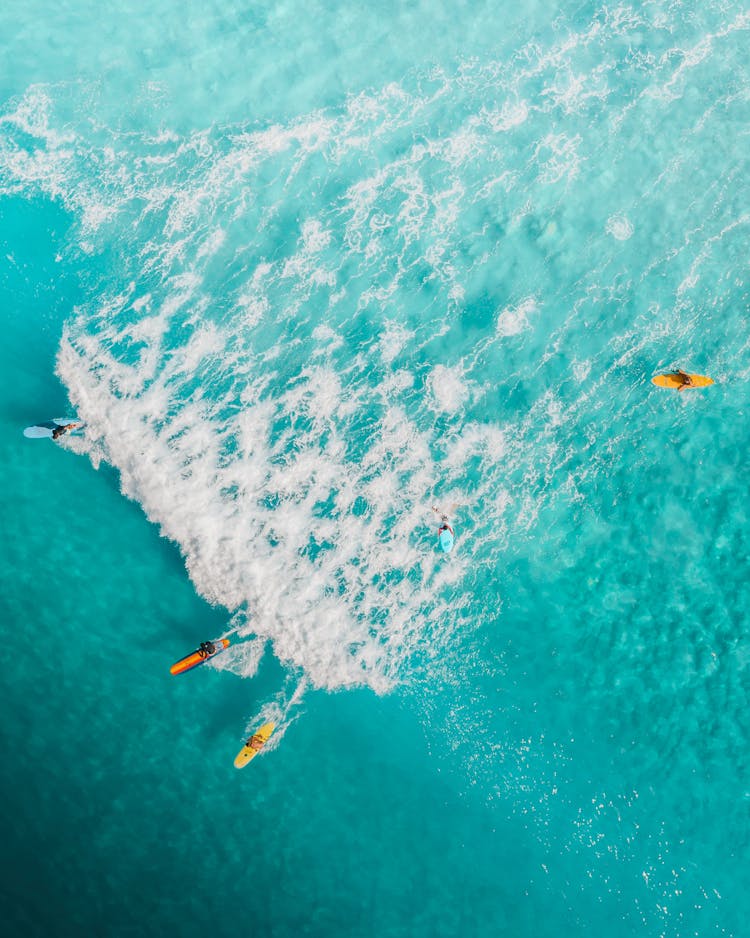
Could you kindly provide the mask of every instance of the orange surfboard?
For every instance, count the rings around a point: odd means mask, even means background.
[[[208,654],[199,650],[195,651],[174,663],[170,669],[170,673],[174,675],[182,673],[198,666],[216,655],[230,645],[229,639],[220,639],[212,643],[216,648],[212,654]]]
[[[706,376],[695,374],[688,374],[692,381],[691,385],[684,385],[676,373],[657,375],[651,379],[653,384],[659,387],[673,389],[678,389],[682,387],[686,390],[701,388],[714,384],[713,378]]]

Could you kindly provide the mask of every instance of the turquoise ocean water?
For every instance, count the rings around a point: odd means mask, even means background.
[[[750,13],[742,3],[371,3],[129,2],[109,11],[96,2],[11,2],[0,9],[0,223],[2,569],[4,935],[390,936],[747,935],[750,912],[746,883],[750,802],[750,587],[747,580],[748,238],[750,231]],[[86,434],[59,444],[23,439],[23,426],[69,412],[86,421]],[[209,666],[173,679],[168,666],[204,639],[227,634],[233,647]],[[652,388],[651,375],[678,367],[714,376],[714,388],[679,395]],[[267,718],[280,725],[265,753],[241,773],[231,763],[245,736]],[[457,542],[450,556],[437,551],[435,504],[450,516]]]

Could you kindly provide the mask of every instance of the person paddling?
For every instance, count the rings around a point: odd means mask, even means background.
[[[441,549],[447,553],[451,551],[454,543],[455,533],[453,529],[448,522],[448,518],[446,514],[441,514],[437,507],[433,505],[433,511],[440,515],[441,519],[441,523],[438,529],[438,538]]]
[[[198,648],[198,652],[202,658],[207,658],[211,656],[216,653],[216,648],[213,642],[202,642]]]
[[[63,425],[57,425],[52,433],[52,439],[55,440],[62,436],[73,429],[78,425],[74,422]]]
[[[681,382],[677,389],[680,393],[687,388],[694,386],[694,381],[690,374],[687,373],[681,369],[678,369],[674,376]]]
[[[255,751],[260,751],[264,746],[266,741],[261,734],[255,734],[247,741],[246,745]]]

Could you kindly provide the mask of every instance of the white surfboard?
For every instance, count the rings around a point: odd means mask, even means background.
[[[33,439],[52,438],[53,432],[57,426],[64,426],[71,423],[76,423],[75,429],[67,432],[72,433],[77,433],[83,430],[84,424],[71,417],[56,417],[49,421],[24,428],[23,434],[26,438]]]

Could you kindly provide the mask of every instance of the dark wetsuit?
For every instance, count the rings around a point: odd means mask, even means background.
[[[52,439],[57,440],[61,436],[70,431],[80,425],[73,422],[72,423],[64,425],[57,424],[54,429],[52,433]]]

